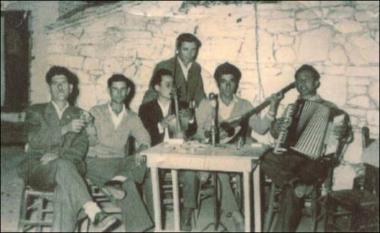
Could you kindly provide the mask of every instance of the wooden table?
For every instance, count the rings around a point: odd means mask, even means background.
[[[147,160],[147,166],[151,169],[153,193],[155,228],[156,233],[162,231],[160,198],[159,185],[158,169],[171,169],[173,184],[174,223],[174,231],[180,231],[180,224],[178,178],[178,170],[193,170],[212,171],[239,172],[243,172],[244,192],[244,200],[245,232],[251,232],[251,214],[250,175],[253,171],[254,205],[255,232],[261,232],[261,209],[260,186],[260,170],[258,164],[258,158],[264,152],[266,148],[260,144],[247,145],[237,149],[235,145],[225,145],[214,147],[210,145],[201,144],[193,142],[187,142],[179,144],[167,143],[162,143],[143,152],[146,156]]]

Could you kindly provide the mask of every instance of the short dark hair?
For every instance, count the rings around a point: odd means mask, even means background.
[[[200,40],[197,37],[190,33],[183,33],[179,35],[176,40],[176,49],[178,50],[184,41],[185,42],[195,42],[197,49],[199,49],[200,48],[202,44]]]
[[[158,69],[154,74],[151,81],[151,84],[150,84],[153,89],[155,85],[159,85],[161,84],[162,76],[167,75],[168,75],[174,78],[173,75],[173,74],[170,70],[162,68],[160,69]]]
[[[237,85],[237,87],[239,83],[241,78],[241,73],[239,69],[235,66],[234,65],[227,62],[225,62],[217,67],[214,74],[214,78],[219,86],[220,79],[223,74],[232,74]]]
[[[46,82],[50,85],[52,81],[52,78],[57,75],[64,75],[67,79],[68,83],[72,84],[76,84],[78,79],[76,75],[68,69],[66,67],[58,66],[52,66],[48,71],[46,74],[45,78]]]
[[[125,82],[125,83],[127,87],[131,87],[133,85],[133,81],[128,78],[125,76],[121,74],[114,74],[108,79],[107,84],[107,85],[109,89],[111,87],[113,82]]]
[[[307,64],[302,65],[300,68],[298,68],[295,74],[295,79],[297,79],[297,76],[302,72],[310,72],[315,79],[318,80],[320,79],[320,75],[318,71],[312,66]]]

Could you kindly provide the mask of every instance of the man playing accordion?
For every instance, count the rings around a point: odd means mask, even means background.
[[[275,231],[282,231],[284,232],[295,231],[301,217],[303,204],[303,197],[311,191],[314,184],[321,183],[326,179],[329,166],[333,166],[330,160],[324,159],[329,155],[334,154],[336,150],[343,141],[348,141],[352,136],[348,115],[332,103],[322,99],[317,93],[320,83],[320,75],[316,69],[309,65],[303,65],[295,72],[295,80],[296,88],[299,93],[299,97],[295,104],[290,105],[285,112],[283,117],[276,120],[271,130],[272,135],[277,139],[277,143],[274,149],[269,151],[261,157],[261,167],[263,171],[275,184],[281,188],[279,213]]]

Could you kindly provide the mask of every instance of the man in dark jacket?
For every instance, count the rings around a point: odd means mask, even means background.
[[[83,208],[85,212],[94,224],[96,231],[105,231],[119,222],[115,217],[105,214],[92,199],[87,189],[83,176],[85,172],[84,158],[88,148],[88,139],[84,130],[85,122],[81,117],[84,111],[77,107],[69,105],[68,98],[73,88],[73,83],[76,77],[74,74],[64,67],[53,66],[46,74],[46,80],[49,86],[51,97],[51,102],[47,103],[31,105],[26,112],[26,123],[28,139],[28,143],[27,158],[19,165],[18,170],[19,175],[24,179],[25,184],[37,190],[48,191],[55,191],[54,210],[54,215],[52,231],[69,232],[73,232],[77,221],[78,212]]]
[[[177,89],[180,101],[189,102],[194,100],[198,106],[198,103],[205,97],[205,93],[201,73],[201,66],[195,61],[198,54],[201,43],[199,39],[190,33],[183,33],[178,36],[176,42],[176,52],[175,56],[167,60],[165,60],[157,64],[153,72],[153,76],[159,69],[166,69],[172,72],[174,79],[175,88]],[[142,103],[145,103],[157,98],[159,94],[155,90],[151,80],[150,86],[148,90],[145,94]]]
[[[173,77],[171,71],[164,69],[160,69],[153,75],[152,84],[158,94],[158,98],[140,106],[139,115],[145,127],[151,136],[152,146],[160,143],[174,136],[176,124],[176,119],[173,102],[171,98],[171,94],[173,90]],[[196,206],[196,199],[198,191],[198,173],[193,171],[180,171],[180,178],[183,185],[183,191],[184,207],[182,213],[182,230],[190,230],[189,225],[192,211]],[[188,111],[184,110],[187,106],[186,102],[179,101],[179,105],[178,108],[181,109],[179,116],[181,123],[181,128],[183,129],[182,136],[188,136],[195,132],[196,128],[194,119],[192,119],[193,115]],[[153,215],[152,187],[150,174],[148,174],[144,183],[144,194],[150,214]]]

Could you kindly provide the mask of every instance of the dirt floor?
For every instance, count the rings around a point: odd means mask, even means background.
[[[17,177],[16,170],[16,165],[22,160],[24,155],[22,146],[1,146],[1,232],[13,232],[17,231],[17,227],[19,216],[19,212],[22,188],[23,188],[23,183],[21,179]],[[211,225],[207,227],[213,220],[212,209],[211,207],[212,199],[205,201],[201,210],[196,231],[215,231]],[[222,217],[221,221],[222,225],[216,230],[217,232],[224,231],[233,231],[233,226],[231,218]],[[310,231],[310,217],[304,217],[297,232],[306,232]],[[173,221],[172,212],[168,212],[166,215],[167,229],[173,229]],[[119,231],[123,229],[115,229]]]

